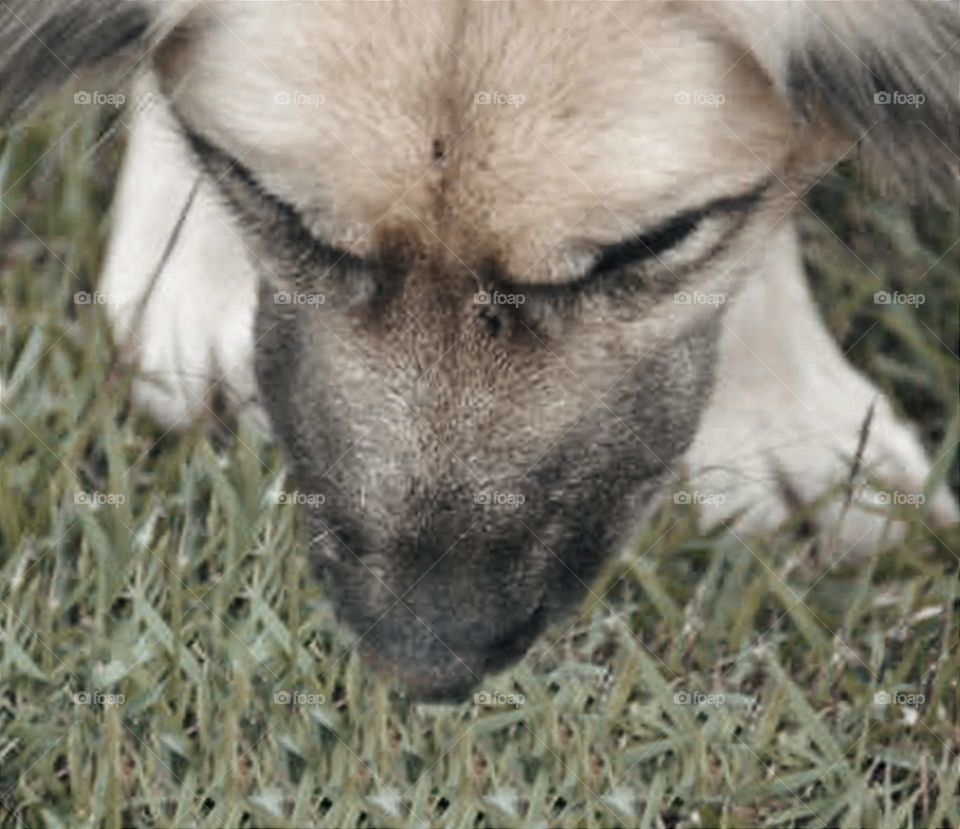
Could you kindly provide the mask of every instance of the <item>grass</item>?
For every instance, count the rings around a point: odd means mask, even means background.
[[[166,435],[128,408],[129,373],[118,362],[99,308],[73,304],[73,292],[93,289],[109,226],[107,212],[121,139],[108,136],[106,113],[58,106],[0,141],[0,295],[5,312],[0,359],[5,390],[0,425],[0,823],[5,827],[805,826],[960,827],[960,580],[960,530],[934,534],[919,524],[901,546],[868,563],[828,565],[790,531],[746,544],[730,532],[701,538],[689,511],[672,505],[655,516],[635,550],[615,561],[571,627],[544,638],[517,667],[484,683],[489,700],[454,706],[417,705],[364,670],[351,652],[306,566],[293,508],[275,502],[284,477],[278,451],[253,433],[196,428]],[[811,211],[801,216],[812,280],[829,324],[854,359],[915,419],[957,488],[958,370],[960,231],[957,210],[919,213],[868,188],[852,168],[833,173],[809,199]],[[875,290],[914,291],[919,283],[928,301],[918,308],[876,305]],[[77,492],[113,493],[123,503],[96,507],[75,503]],[[315,695],[292,705],[274,701],[281,691]],[[77,703],[81,692],[122,695],[121,699]],[[874,703],[882,692],[915,695],[891,704]]]

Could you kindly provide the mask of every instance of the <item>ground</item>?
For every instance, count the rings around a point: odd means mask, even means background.
[[[914,525],[907,542],[868,562],[831,564],[791,526],[768,539],[697,535],[690,506],[669,504],[648,526],[638,546],[614,562],[569,629],[554,630],[515,668],[485,681],[480,695],[458,707],[416,705],[358,663],[306,566],[294,507],[277,502],[284,476],[277,448],[234,424],[210,423],[167,435],[128,408],[129,372],[117,361],[99,305],[75,301],[77,291],[92,292],[109,227],[108,206],[123,134],[117,110],[71,106],[69,97],[0,141],[0,302],[4,309],[0,362],[5,392],[0,427],[0,826],[291,826],[884,826],[960,827],[960,529],[934,533],[908,505]],[[917,423],[955,490],[959,484],[960,213],[955,209],[911,209],[845,165],[823,182],[800,214],[813,286],[843,347]],[[877,290],[924,295],[920,306],[875,302]]]

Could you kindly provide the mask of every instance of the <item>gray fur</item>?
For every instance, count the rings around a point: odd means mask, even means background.
[[[863,146],[875,155],[887,173],[891,169],[916,192],[931,191],[945,197],[954,196],[960,161],[960,6],[955,2],[926,2],[892,2],[867,5],[830,2],[807,2],[807,27],[800,42],[796,43],[789,56],[787,82],[793,104],[806,118],[822,110],[830,120],[842,127],[852,141],[863,137]],[[923,103],[896,103],[894,95],[923,97]]]
[[[0,127],[29,112],[40,99],[85,70],[126,51],[134,52],[146,43],[154,17],[148,3],[137,0],[1,0],[0,5]]]
[[[404,274],[404,287],[383,311],[389,318],[373,326],[350,326],[350,349],[341,346],[343,313],[354,301],[342,272],[328,279],[326,310],[277,307],[270,288],[262,290],[258,329],[257,373],[264,402],[288,452],[293,478],[304,491],[324,495],[323,507],[307,509],[313,563],[324,576],[341,618],[362,638],[360,650],[379,666],[396,672],[420,696],[457,698],[488,672],[519,658],[546,624],[569,613],[622,537],[621,517],[640,514],[693,436],[701,407],[708,398],[714,333],[711,327],[667,343],[634,365],[600,406],[543,347],[539,349],[522,311],[511,309],[497,329],[473,324],[480,311],[452,292],[441,300],[464,310],[437,318],[416,333],[392,321],[416,315],[430,284],[429,267]],[[523,496],[517,507],[476,502],[481,492]],[[564,432],[572,408],[589,413]],[[627,345],[622,355],[608,355],[628,367],[633,358]],[[572,397],[550,412],[549,395]],[[485,407],[467,403],[482,393],[492,396]],[[385,396],[376,375],[397,391]],[[420,380],[417,373],[439,360],[437,366]],[[459,342],[445,358],[440,354],[455,341]]]
[[[825,125],[831,127],[842,141],[812,161],[830,164],[843,149],[857,145],[850,155],[864,154],[880,181],[898,180],[915,196],[935,195],[953,202],[960,165],[960,139],[957,128],[960,112],[960,5],[954,0],[906,0],[858,1],[816,0],[789,2],[730,2],[705,4],[720,18],[731,38],[744,48],[750,48],[793,109],[799,125],[809,127],[811,144],[820,143]],[[895,101],[895,96],[922,96],[922,104]],[[889,103],[874,96],[890,96]]]

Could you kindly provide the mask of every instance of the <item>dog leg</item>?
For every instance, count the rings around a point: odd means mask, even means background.
[[[794,228],[787,224],[778,232],[782,238],[767,246],[771,256],[733,302],[723,323],[716,390],[687,458],[692,484],[703,504],[702,515],[707,527],[729,521],[737,532],[769,532],[787,520],[799,505],[810,504],[848,480],[856,463],[863,479],[880,481],[878,488],[854,487],[853,501],[846,507],[844,495],[836,491],[814,517],[816,526],[838,542],[837,554],[864,554],[904,534],[904,521],[889,522],[888,502],[917,502],[932,467],[915,433],[895,415],[889,402],[871,382],[846,361],[821,320],[808,289]],[[920,508],[929,510],[924,520],[932,526],[960,521],[955,500],[944,485]],[[858,465],[855,459],[871,407],[873,412]]]
[[[149,77],[139,80],[133,98],[134,120],[114,206],[113,232],[100,283],[100,291],[112,297],[107,309],[117,343],[129,360],[140,367],[133,388],[134,402],[168,428],[183,426],[204,413],[215,388],[235,407],[256,397],[253,369],[253,328],[257,294],[256,277],[230,215],[212,192],[213,184],[201,178],[163,98],[157,94]]]

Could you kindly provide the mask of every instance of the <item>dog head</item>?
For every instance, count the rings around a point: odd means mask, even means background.
[[[726,303],[747,275],[759,271],[792,202],[843,153],[860,144],[909,170],[911,182],[927,180],[919,160],[943,159],[958,146],[950,121],[958,23],[950,4],[772,3],[489,4],[100,3],[8,4],[0,30],[7,117],[65,76],[42,52],[49,47],[69,68],[127,52],[148,62],[197,156],[236,216],[238,237],[261,276],[256,362],[261,393],[307,506],[311,553],[340,612],[370,660],[426,698],[460,697],[480,676],[519,657],[549,621],[575,604],[614,546],[622,541],[690,443],[710,391],[715,343]],[[855,7],[872,6],[865,27]]]

